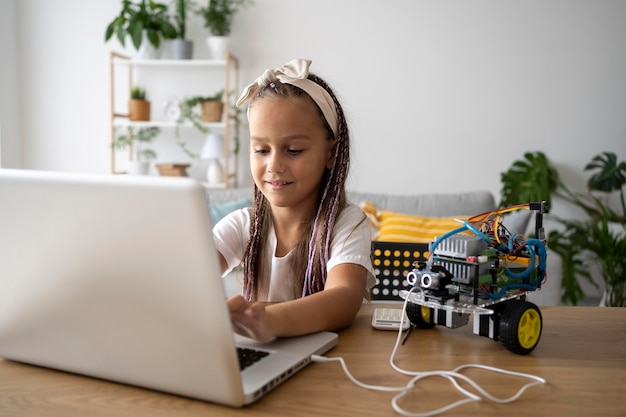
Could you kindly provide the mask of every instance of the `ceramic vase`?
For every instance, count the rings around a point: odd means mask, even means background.
[[[185,59],[192,59],[193,51],[193,42],[187,40],[181,39],[173,39],[169,41],[171,58],[176,60]]]
[[[149,162],[135,161],[131,161],[129,162],[128,171],[128,175],[148,175],[149,171]]]
[[[162,56],[163,43],[163,39],[160,40],[159,47],[155,48],[149,40],[147,36],[145,30],[142,41],[138,51],[137,50],[136,58],[141,60],[158,59]]]
[[[222,60],[226,59],[226,55],[228,51],[228,38],[223,36],[209,36],[206,41],[209,53],[209,58],[215,60]]]

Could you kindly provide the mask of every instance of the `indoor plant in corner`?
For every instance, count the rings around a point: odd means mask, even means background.
[[[155,160],[157,156],[156,152],[146,146],[154,141],[161,131],[158,127],[149,127],[136,129],[132,127],[128,127],[127,133],[120,133],[116,128],[116,136],[112,145],[114,149],[124,151],[122,150],[131,149],[131,159],[129,162],[128,174],[132,175],[148,175],[150,161]]]
[[[253,3],[253,0],[208,0],[207,6],[197,10],[197,12],[204,20],[204,26],[209,30],[210,35],[207,39],[207,45],[211,59],[221,60],[225,58],[226,52],[228,52],[228,39],[235,14],[242,8]]]
[[[551,231],[548,237],[548,247],[563,259],[562,302],[575,304],[585,296],[578,280],[585,279],[595,285],[592,275],[594,263],[598,264],[606,288],[601,305],[612,306],[626,306],[626,205],[623,188],[626,184],[626,162],[618,162],[615,153],[604,152],[597,155],[585,166],[584,171],[595,171],[587,181],[587,193],[572,192],[561,181],[557,172],[543,153],[539,152],[525,154],[525,160],[515,161],[507,172],[501,173],[502,189],[501,207],[523,202],[545,200],[549,207],[553,195],[581,209],[585,216],[581,219],[565,219],[552,213],[547,214],[563,228]],[[611,208],[608,197],[619,192],[619,209]]]
[[[187,18],[194,4],[193,0],[175,0],[174,4],[175,6],[175,13],[174,18],[177,28],[177,36],[170,40],[171,50],[171,57],[174,59],[191,59],[193,54],[193,42],[187,39],[186,38]]]
[[[160,57],[160,49],[162,38],[168,39],[176,37],[177,33],[176,28],[170,23],[166,4],[161,3],[151,0],[143,0],[139,3],[134,3],[129,0],[122,0],[122,9],[117,17],[115,17],[107,27],[105,33],[105,41],[107,41],[115,34],[122,46],[126,46],[126,38],[130,36],[133,46],[138,52],[138,58],[153,59]],[[146,42],[143,41],[145,36]]]

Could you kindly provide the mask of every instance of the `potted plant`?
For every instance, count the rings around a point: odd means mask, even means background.
[[[225,55],[228,50],[228,39],[235,14],[242,8],[253,3],[253,0],[208,0],[207,6],[199,8],[197,12],[204,20],[204,25],[209,31],[211,35],[207,39],[207,44],[211,59],[224,59]]]
[[[560,180],[557,172],[543,153],[539,152],[525,154],[525,161],[515,161],[509,170],[501,174],[502,188],[502,207],[529,201],[545,200],[549,207],[552,194],[581,209],[584,213],[584,219],[568,219],[549,214],[563,229],[550,231],[548,238],[548,246],[561,257],[563,262],[562,301],[576,305],[584,296],[579,280],[584,279],[595,285],[592,275],[594,261],[599,264],[605,287],[603,304],[609,306],[626,306],[626,224],[626,204],[624,196],[624,187],[626,183],[626,162],[618,162],[615,153],[604,152],[594,157],[585,167],[584,171],[597,171],[587,180],[587,193],[573,192]],[[612,209],[608,203],[609,195],[619,192],[620,211]]]
[[[112,145],[115,150],[122,150],[131,149],[131,160],[129,164],[129,168],[128,173],[132,175],[147,175],[149,170],[149,163],[157,158],[156,152],[152,149],[145,147],[154,141],[160,132],[160,128],[156,127],[150,127],[134,129],[133,127],[129,127],[127,133],[119,133],[116,128],[116,136]]]
[[[131,90],[130,98],[129,103],[129,120],[134,121],[150,121],[150,102],[146,98],[146,92],[144,88],[138,86],[134,86]]]
[[[184,98],[180,104],[180,116],[177,121],[177,125],[175,130],[176,142],[179,147],[192,159],[199,159],[200,155],[188,148],[186,142],[180,137],[180,125],[188,121],[201,133],[205,135],[209,133],[210,129],[203,123],[210,122],[217,122],[222,120],[223,106],[222,98],[223,96],[223,89],[211,96],[195,96]],[[200,104],[200,113],[194,111]],[[216,114],[216,109],[219,110],[219,114]]]
[[[175,131],[177,144],[187,155],[193,159],[200,159],[201,155],[190,150],[180,135],[180,126],[188,120],[201,134],[206,135],[210,133],[210,128],[204,123],[219,122],[223,120],[224,106],[223,99],[224,89],[218,91],[212,96],[194,96],[183,99],[179,106],[180,114]],[[239,132],[241,109],[234,106],[232,108],[232,115],[226,116],[232,120],[236,127],[235,132]],[[239,149],[239,138],[237,135],[233,137],[234,143],[233,153],[238,155]],[[196,111],[198,105],[200,105],[200,112]]]
[[[212,96],[195,96],[188,98],[183,101],[183,108],[187,108],[188,110],[182,113],[191,113],[194,107],[199,104],[201,111],[201,118],[202,122],[221,122],[223,118],[223,111],[224,107],[223,98],[224,90],[220,90]]]
[[[202,97],[200,102],[202,119],[205,122],[221,122],[223,119],[224,110],[223,95],[223,90],[220,90],[212,96]]]
[[[139,58],[158,58],[160,54],[161,37],[167,39],[176,37],[177,33],[176,29],[169,21],[169,17],[167,13],[167,5],[151,0],[143,0],[139,3],[134,3],[129,0],[122,0],[122,9],[119,14],[107,27],[105,33],[105,41],[108,41],[115,33],[122,46],[126,46],[126,38],[130,36],[133,46],[139,53]],[[149,41],[144,43],[144,37]]]
[[[173,59],[191,59],[193,54],[193,42],[186,39],[187,18],[189,13],[191,12],[194,5],[194,0],[175,0],[175,13],[174,18],[177,28],[177,36],[170,40],[171,48],[171,54]]]

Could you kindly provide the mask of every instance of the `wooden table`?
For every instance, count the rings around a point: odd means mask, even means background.
[[[448,416],[617,416],[626,416],[626,309],[587,307],[543,307],[542,311],[544,323],[543,334],[537,348],[528,356],[519,356],[505,350],[499,342],[473,335],[469,326],[453,330],[441,327],[430,330],[416,330],[398,353],[396,363],[404,368],[418,371],[433,370],[450,370],[465,363],[477,363],[540,376],[548,380],[546,385],[530,388],[515,402],[508,404],[496,404],[487,400],[463,405],[441,415]],[[257,403],[242,409],[235,409],[109,382],[8,361],[0,359],[0,416],[48,416],[133,417],[239,415],[277,416],[396,416],[390,402],[395,394],[366,390],[351,383],[336,362],[312,364]],[[368,384],[389,385],[405,385],[409,379],[391,369],[388,362],[396,337],[395,332],[374,330],[369,326],[373,308],[380,305],[365,303],[352,327],[340,332],[339,345],[326,356],[342,356],[355,377]],[[462,398],[449,383],[438,377],[424,381],[401,404],[412,412],[425,412]],[[503,397],[513,395],[524,382],[514,377],[498,376],[481,371],[467,371],[467,375],[472,376],[495,395]]]

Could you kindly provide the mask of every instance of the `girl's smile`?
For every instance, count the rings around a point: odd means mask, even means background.
[[[287,188],[288,185],[292,184],[291,182],[275,181],[266,181],[266,183],[272,190],[276,191],[280,191],[286,188]]]

